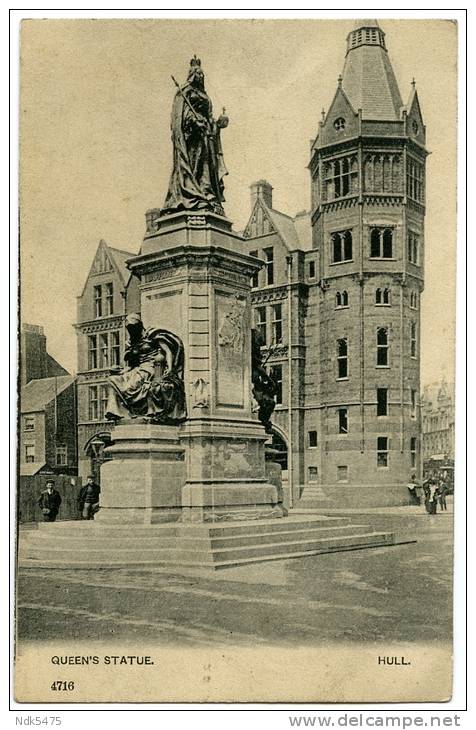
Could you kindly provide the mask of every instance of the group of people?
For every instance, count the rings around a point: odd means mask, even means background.
[[[95,482],[94,477],[91,475],[87,477],[86,484],[80,488],[77,500],[78,511],[82,519],[89,520],[93,519],[99,508],[99,504],[100,486]],[[55,522],[62,502],[61,496],[58,490],[56,489],[54,480],[47,480],[45,491],[42,491],[38,499],[38,504],[41,510],[44,522]]]
[[[413,473],[408,484],[408,489],[410,497],[410,504],[415,505],[421,505],[423,498],[426,511],[430,514],[436,514],[439,503],[441,511],[447,510],[447,504],[446,497],[449,491],[448,485],[444,479],[433,476],[428,477],[421,483],[416,479],[416,475]]]

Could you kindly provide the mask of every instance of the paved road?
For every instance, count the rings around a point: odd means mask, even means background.
[[[418,517],[417,543],[267,563],[226,570],[208,578],[183,576],[136,569],[70,570],[24,569],[20,571],[18,586],[18,639],[88,640],[151,641],[166,645],[298,645],[338,641],[395,642],[419,641],[438,642],[451,639],[452,569],[452,516],[448,514]],[[402,517],[394,517],[396,526],[402,525]]]

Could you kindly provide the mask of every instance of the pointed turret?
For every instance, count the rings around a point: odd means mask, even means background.
[[[356,23],[354,28],[347,36],[347,51],[343,74],[342,87],[354,109],[362,109],[362,119],[383,120],[389,121],[400,119],[402,105],[402,101],[398,85],[388,55],[385,43],[385,34],[378,24],[376,20],[361,20]]]

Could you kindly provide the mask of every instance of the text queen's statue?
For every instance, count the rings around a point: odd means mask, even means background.
[[[224,162],[219,132],[228,125],[228,118],[223,114],[215,121],[213,117],[211,101],[205,90],[204,75],[200,60],[195,55],[190,64],[187,81],[182,87],[173,79],[178,89],[173,102],[171,121],[173,152],[173,167],[167,195],[161,215],[183,211],[207,210],[223,216],[224,186],[223,179],[227,172]]]

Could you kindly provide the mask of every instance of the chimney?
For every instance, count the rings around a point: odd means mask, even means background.
[[[270,183],[263,179],[250,184],[251,200],[251,210],[253,210],[255,204],[258,199],[262,200],[268,208],[272,208],[272,193],[273,189]]]

